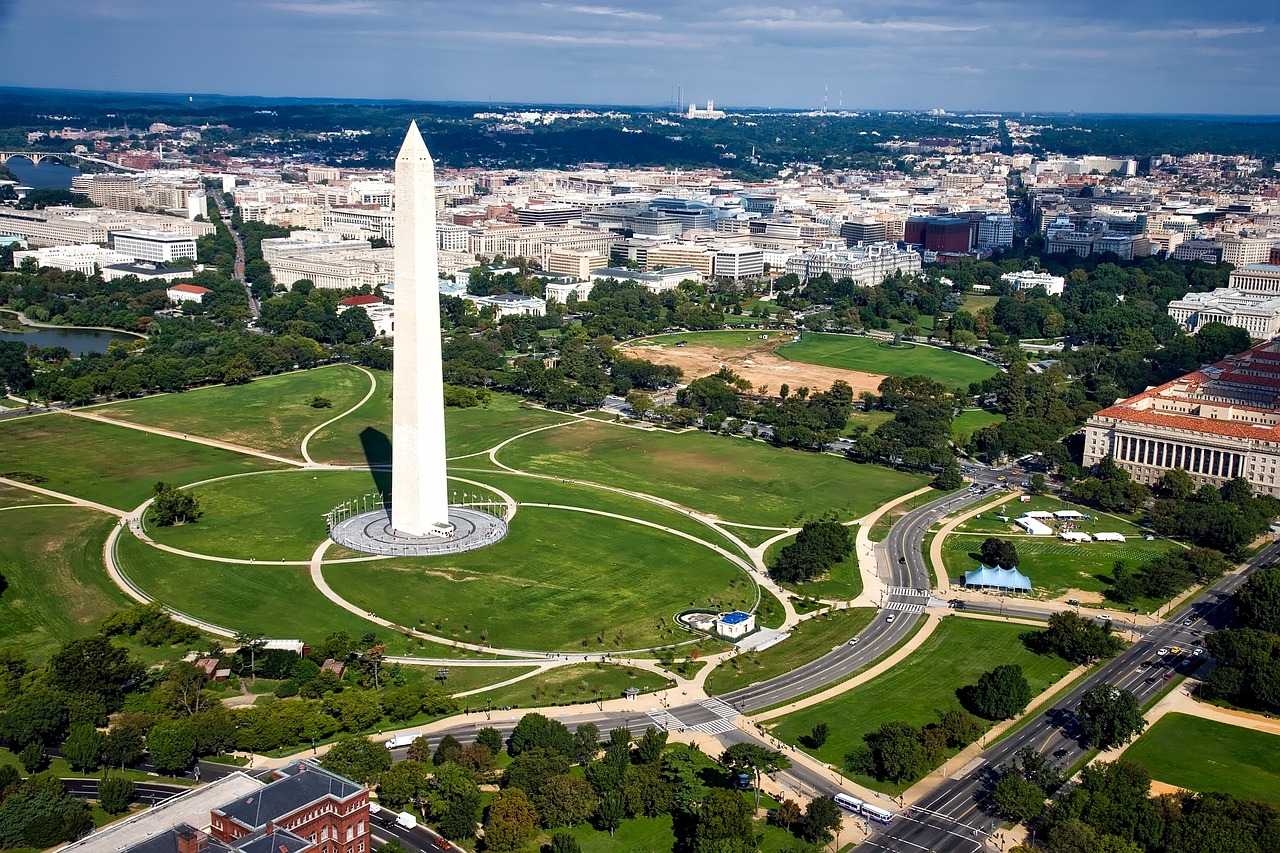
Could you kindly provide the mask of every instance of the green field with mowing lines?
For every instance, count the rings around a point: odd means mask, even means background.
[[[4,447],[4,472],[21,471],[45,477],[42,487],[124,510],[131,510],[149,498],[156,481],[185,484],[231,474],[282,468],[280,464],[199,444],[63,414],[51,414],[0,424],[0,442]]]
[[[309,452],[316,461],[338,464],[362,465],[390,463],[391,415],[391,373],[376,373],[379,387],[368,401],[349,416],[321,430],[309,443]],[[491,393],[488,405],[465,409],[449,408],[445,411],[447,455],[452,458],[480,452],[527,430],[571,420],[570,416],[528,406],[517,395]]]
[[[1240,797],[1280,804],[1280,736],[1179,713],[1170,713],[1160,719],[1124,752],[1123,758],[1145,766],[1156,780],[1197,792],[1224,792]]]
[[[487,702],[490,706],[532,707],[570,704],[623,698],[623,690],[634,686],[644,694],[652,693],[667,687],[667,679],[649,671],[626,666],[598,664],[575,664],[555,668],[508,686],[486,691],[460,700],[464,708],[484,708]],[[639,699],[638,704],[647,700]]]
[[[920,727],[937,720],[939,712],[959,705],[956,690],[975,682],[982,673],[1003,664],[1020,664],[1034,694],[1038,694],[1069,672],[1072,667],[1060,658],[1036,655],[1027,650],[1018,637],[1029,629],[1023,626],[951,616],[945,618],[929,638],[905,660],[886,673],[839,696],[781,718],[774,727],[775,736],[789,743],[798,743],[799,736],[809,733],[817,723],[827,722],[833,730],[826,744],[814,753],[821,761],[842,765],[844,756],[862,743],[862,736],[887,722],[901,720]],[[855,782],[896,795],[911,785],[881,782],[869,777],[853,776]]]
[[[688,633],[672,628],[671,617],[688,607],[750,607],[755,601],[755,586],[731,563],[703,546],[634,523],[565,510],[522,507],[505,539],[482,550],[447,557],[403,559],[325,567],[325,578],[338,594],[383,618],[455,639],[501,647],[589,652],[612,652],[689,639]]]
[[[71,506],[60,508],[13,509],[0,514],[0,572],[9,584],[0,600],[0,646],[19,645],[31,659],[44,660],[63,641],[94,634],[97,622],[109,613],[132,603],[108,578],[102,556],[102,544],[117,519],[97,511]]]
[[[800,341],[782,346],[776,354],[791,360],[886,375],[925,375],[950,387],[966,388],[970,383],[984,380],[997,373],[997,368],[977,359],[957,353],[920,345],[909,348],[895,348],[877,338],[806,332]]]
[[[337,416],[359,402],[369,390],[370,382],[363,372],[349,365],[334,366],[259,378],[247,384],[231,386],[219,385],[182,393],[154,396],[95,407],[91,411],[110,418],[213,439],[301,460],[301,441],[311,429]],[[315,396],[326,397],[333,405],[327,408],[314,408],[309,403]]]
[[[1164,539],[1145,540],[1146,532],[1126,520],[1047,496],[1036,496],[1026,503],[1015,500],[968,520],[943,542],[943,561],[949,577],[956,578],[977,567],[976,554],[984,538],[994,536],[1012,541],[1018,549],[1021,571],[1032,579],[1034,597],[1053,597],[1072,589],[1101,595],[1111,586],[1114,562],[1124,559],[1132,570],[1177,546]],[[1053,536],[1029,536],[999,516],[1015,518],[1028,511],[1053,511],[1072,509],[1092,515],[1090,520],[1078,519],[1073,521],[1077,529],[1086,533],[1117,532],[1127,537],[1125,542],[1066,543]],[[1141,599],[1132,605],[1150,611],[1158,602]]]
[[[791,637],[784,642],[763,651],[737,655],[713,670],[707,678],[707,692],[712,695],[721,695],[791,671],[804,664],[821,657],[854,637],[874,619],[876,612],[874,608],[857,608],[849,610],[836,611],[803,622],[793,629]]]
[[[770,447],[762,443],[728,439],[693,431],[677,435],[584,422],[527,436],[508,445],[498,455],[499,461],[516,469],[596,482],[648,493],[733,522],[768,525],[791,525],[802,517],[834,512],[842,519],[858,518],[879,505],[924,483],[926,478],[881,467],[841,461],[823,455]]]
[[[687,346],[700,347],[711,347],[726,350],[742,350],[758,347],[769,342],[791,339],[796,333],[792,331],[776,330],[757,331],[753,330],[736,331],[715,330],[711,331],[696,331],[657,335],[632,342],[628,346],[637,347],[658,345],[671,348],[683,340]],[[760,335],[766,336],[763,340]]]
[[[58,504],[63,502],[55,498],[15,486],[9,486],[5,484],[0,484],[0,508],[35,505],[40,504]]]

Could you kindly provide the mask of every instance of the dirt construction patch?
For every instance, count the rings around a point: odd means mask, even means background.
[[[712,374],[725,366],[750,382],[754,388],[765,394],[778,394],[781,384],[787,384],[793,390],[805,386],[814,391],[826,391],[836,380],[850,384],[855,397],[862,391],[876,392],[884,376],[876,374],[789,361],[778,356],[775,351],[786,339],[777,339],[772,341],[763,341],[757,347],[727,349],[711,346],[637,345],[628,348],[630,356],[643,358],[655,363],[679,367],[684,373],[683,382]]]

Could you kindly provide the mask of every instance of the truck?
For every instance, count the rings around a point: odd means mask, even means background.
[[[421,732],[416,731],[412,732],[402,733],[394,735],[384,743],[388,750],[409,746],[417,738],[421,736]]]
[[[395,823],[402,828],[410,830],[417,828],[417,818],[413,813],[402,811],[396,817]]]

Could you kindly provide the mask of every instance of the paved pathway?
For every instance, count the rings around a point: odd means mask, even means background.
[[[158,427],[133,423],[120,419],[111,418],[93,411],[81,410],[60,410],[60,413],[72,417],[81,418],[141,431],[146,433],[165,436],[260,458],[292,467],[312,467],[301,461],[280,456],[263,451],[215,439],[204,437],[192,438],[187,434]],[[313,466],[331,468],[336,466]]]
[[[365,374],[370,381],[370,389],[361,400],[347,410],[324,422],[310,430],[303,439],[300,446],[300,452],[307,464],[316,464],[309,454],[308,446],[311,439],[324,428],[353,413],[363,406],[374,394],[377,390],[377,379],[371,372],[361,366],[352,364],[351,366]]]

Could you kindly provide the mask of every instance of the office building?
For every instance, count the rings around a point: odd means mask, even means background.
[[[737,280],[761,278],[764,274],[764,251],[756,246],[737,245],[719,247],[714,255],[713,270],[714,276],[718,278],[729,278]]]
[[[844,221],[840,227],[839,236],[845,239],[849,247],[853,248],[863,244],[885,242],[888,238],[887,226],[884,222],[869,218]]]
[[[141,230],[114,232],[112,239],[114,249],[119,253],[135,260],[165,264],[181,258],[194,259],[196,255],[196,243],[194,237],[167,231]]]
[[[985,216],[978,221],[977,244],[978,249],[998,249],[1011,247],[1013,243],[1014,230],[1012,217],[1004,214],[993,214]]]
[[[913,217],[907,219],[904,228],[904,240],[909,244],[922,246],[925,251],[952,254],[964,254],[969,252],[972,247],[972,227],[968,218],[956,217]]]
[[[1189,333],[1195,333],[1206,324],[1215,322],[1242,328],[1254,339],[1268,339],[1280,335],[1280,267],[1267,264],[1250,264],[1233,271],[1229,278],[1228,287],[1216,289],[1210,292],[1188,293],[1184,297],[1170,301],[1167,308],[1168,315],[1176,321]]]

